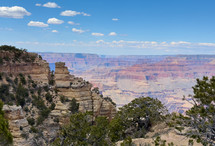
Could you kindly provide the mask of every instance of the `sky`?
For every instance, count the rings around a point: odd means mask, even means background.
[[[215,54],[215,0],[49,0],[0,0],[0,45],[12,45],[20,48],[24,48],[31,52],[46,52],[81,53],[91,53],[105,55],[161,55],[184,54]]]

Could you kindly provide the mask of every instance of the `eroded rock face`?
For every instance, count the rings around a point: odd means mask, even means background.
[[[81,112],[92,111],[95,116],[101,115],[99,116],[106,116],[110,118],[114,116],[116,112],[116,108],[111,102],[107,101],[103,98],[101,98],[101,95],[93,91],[91,91],[92,86],[93,85],[88,82],[84,80],[81,78],[74,77],[74,76],[69,74],[67,67],[65,67],[65,63],[59,62],[58,61],[55,65],[56,69],[55,70],[55,78],[56,86],[59,91],[59,93],[65,96],[71,101],[74,97],[79,103],[79,109]],[[61,110],[62,111],[66,111],[66,108]],[[56,108],[60,108],[59,107],[59,104],[58,104]],[[64,107],[62,106],[60,106],[60,107]]]

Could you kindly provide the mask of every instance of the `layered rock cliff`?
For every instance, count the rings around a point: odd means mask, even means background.
[[[65,67],[65,63],[59,62],[58,61],[55,65],[55,76],[56,86],[59,91],[59,94],[61,94],[65,96],[70,100],[74,98],[80,103],[79,110],[83,112],[90,111],[94,113],[96,117],[97,116],[101,115],[102,116],[107,116],[110,118],[112,118],[114,114],[115,116],[116,110],[115,105],[112,104],[111,101],[106,100],[106,98],[102,98],[102,94],[101,96],[98,91],[92,90],[92,84],[82,79],[69,74],[67,67]]]
[[[50,72],[49,63],[48,63],[44,60],[42,60],[41,56],[35,53],[29,53],[25,51],[18,50],[8,51],[0,50],[0,56],[1,60],[3,60],[0,64],[0,72],[2,72],[10,74],[21,74],[19,73],[31,75],[32,79],[36,81],[40,81],[44,83],[48,83]]]

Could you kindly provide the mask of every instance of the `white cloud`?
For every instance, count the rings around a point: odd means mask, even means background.
[[[59,31],[56,30],[52,30],[53,33],[57,33]]]
[[[50,2],[43,4],[43,7],[52,8],[60,8],[60,6],[59,6],[54,2]]]
[[[49,24],[61,24],[65,22],[62,20],[60,20],[56,18],[49,18],[47,22]]]
[[[38,3],[36,4],[34,5],[36,6],[42,6],[42,5]]]
[[[100,33],[92,33],[93,36],[104,36],[104,34]]]
[[[203,46],[211,47],[215,47],[215,43],[198,43],[198,45]]]
[[[72,16],[73,17],[77,15],[90,16],[92,15],[82,12],[80,12],[69,10],[68,10],[61,12],[61,14],[59,15],[64,16]]]
[[[81,25],[78,23],[76,23],[72,21],[68,21],[68,24],[73,25]]]
[[[28,26],[39,27],[48,27],[48,24],[42,23],[44,22],[34,21],[30,21],[28,24]]]
[[[85,31],[81,29],[72,28],[72,31],[78,33],[84,33]]]
[[[16,18],[18,19],[23,18],[26,14],[26,16],[30,16],[32,14],[25,9],[25,8],[17,6],[12,6],[14,7],[0,7],[0,17]]]
[[[118,21],[120,19],[116,18],[112,18],[112,21]]]
[[[115,32],[111,32],[110,31],[109,36],[116,36],[118,34]]]

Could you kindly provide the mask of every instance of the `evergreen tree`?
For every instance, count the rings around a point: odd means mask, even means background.
[[[73,98],[70,103],[70,105],[69,110],[70,110],[72,114],[78,113],[79,107],[79,102],[78,104],[75,98]]]
[[[183,131],[184,127],[188,127],[190,129],[185,133],[188,137],[192,138],[196,139],[196,140],[204,145],[215,145],[215,76],[210,79],[207,77],[203,77],[203,80],[197,79],[197,83],[193,88],[194,95],[192,97],[190,94],[189,98],[184,98],[184,100],[186,100],[191,103],[193,107],[187,111],[185,116],[180,114],[179,116],[174,115],[173,118],[174,123],[171,123],[171,126],[175,126],[178,130]]]
[[[135,99],[128,104],[122,107],[117,114],[110,124],[110,131],[109,135],[112,140],[115,141],[121,140],[126,138],[127,137],[135,138],[144,137],[144,135],[148,132],[152,125],[154,125],[163,120],[164,120],[165,116],[164,116],[167,112],[166,108],[164,106],[158,99],[154,99],[149,97],[141,97]]]

